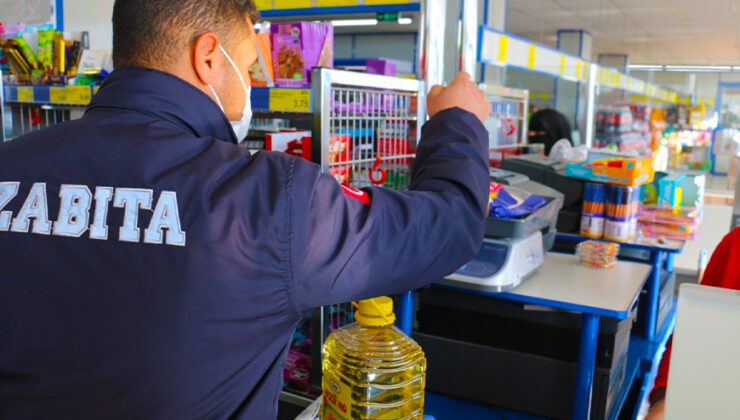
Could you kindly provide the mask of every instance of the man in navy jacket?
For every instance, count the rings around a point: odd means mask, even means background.
[[[18,138],[0,146],[0,418],[274,418],[287,346],[301,314],[314,307],[410,290],[436,281],[473,257],[482,240],[488,190],[487,133],[481,123],[491,106],[466,74],[459,77],[447,88],[433,87],[428,99],[430,119],[423,130],[409,192],[401,193],[373,187],[362,191],[344,190],[315,164],[282,154],[261,152],[253,156],[235,144],[250,122],[247,69],[256,56],[252,24],[257,14],[251,0],[117,0],[114,9],[114,59],[117,69],[108,77],[83,118]]]

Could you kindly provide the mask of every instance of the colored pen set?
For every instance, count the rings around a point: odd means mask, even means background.
[[[597,239],[602,237],[608,240],[619,242],[626,242],[634,239],[637,231],[637,217],[640,206],[640,188],[616,185],[607,185],[592,183],[587,183],[584,188],[584,194],[581,227],[581,234],[587,237]]]

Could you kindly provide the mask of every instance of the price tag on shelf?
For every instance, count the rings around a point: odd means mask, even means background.
[[[17,98],[18,102],[24,102],[28,103],[30,102],[34,102],[34,92],[33,87],[18,87],[17,90]]]
[[[272,9],[272,0],[255,0],[255,5],[257,9],[261,11],[263,10],[267,10]]]
[[[317,0],[317,6],[320,7],[344,6],[353,6],[358,5],[359,1],[357,0]]]
[[[54,104],[65,103],[67,102],[66,97],[66,89],[63,87],[50,87],[50,102]]]
[[[412,1],[410,0],[365,0],[365,4],[368,5],[378,5],[397,4],[402,4],[409,3]]]
[[[312,0],[274,0],[274,5],[275,9],[287,9],[308,8],[312,8]]]
[[[311,91],[308,89],[283,89],[275,88],[270,90],[269,103],[269,107],[270,111],[295,112],[307,113],[311,111]]]
[[[66,103],[77,105],[87,105],[90,103],[92,95],[91,91],[91,87],[87,86],[66,86]]]

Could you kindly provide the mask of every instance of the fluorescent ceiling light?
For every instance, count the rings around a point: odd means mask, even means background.
[[[629,66],[628,64],[628,69],[633,70],[663,70],[664,66],[660,65],[644,64],[630,64]]]
[[[670,65],[648,64],[632,64],[628,66],[628,70],[649,71],[685,72],[723,72],[736,71],[740,70],[740,66],[731,67],[731,66],[696,65]]]
[[[363,26],[373,26],[378,24],[378,19],[348,19],[346,20],[332,20],[331,23],[334,26],[340,27]]]
[[[688,72],[697,71],[711,71],[716,72],[731,71],[733,67],[729,66],[688,66],[670,65],[666,65],[666,71],[684,71]]]
[[[402,17],[398,19],[398,24],[405,25],[412,24],[413,22],[412,18],[404,17]]]

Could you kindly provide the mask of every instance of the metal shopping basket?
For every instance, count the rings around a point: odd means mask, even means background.
[[[527,143],[529,92],[525,90],[515,89],[498,86],[487,86],[485,88],[492,105],[492,111],[485,125],[489,132],[489,149],[490,153],[489,162],[492,167],[500,167],[502,161],[508,157],[521,154]]]
[[[314,100],[312,159],[321,166],[323,172],[333,175],[342,185],[357,188],[377,186],[403,191],[408,189],[413,161],[420,136],[421,126],[425,120],[426,108],[424,83],[414,80],[326,69],[314,69],[312,76],[312,88]],[[320,388],[322,344],[331,331],[353,322],[354,309],[350,303],[327,306],[314,311],[312,321],[311,384]]]

